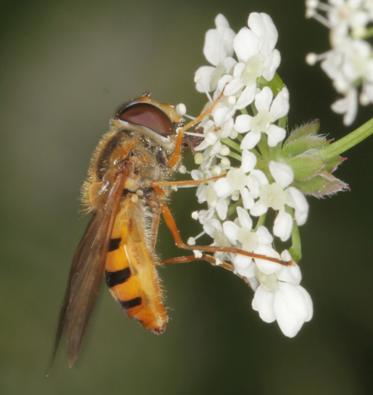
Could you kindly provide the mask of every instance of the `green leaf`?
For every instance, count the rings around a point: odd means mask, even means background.
[[[339,166],[342,163],[347,159],[341,156],[337,156],[327,161],[325,165],[325,170],[330,173],[333,173]]]
[[[317,119],[310,122],[300,126],[294,129],[290,134],[287,140],[287,141],[291,141],[298,138],[310,135],[314,135],[318,133],[320,127],[320,123]]]
[[[309,135],[307,136],[303,136],[296,139],[290,141],[288,140],[284,143],[282,151],[287,157],[292,157],[306,152],[312,150],[323,148],[327,143],[326,139],[320,135]]]
[[[339,192],[349,190],[349,186],[341,180],[335,177],[331,173],[324,172],[319,175],[309,180],[305,181],[296,181],[294,184],[297,188],[307,195],[311,195],[317,198],[322,198],[333,195]]]
[[[324,163],[321,159],[316,156],[309,155],[305,154],[306,155],[299,155],[293,158],[287,160],[287,164],[291,166],[294,173],[294,177],[295,181],[305,181],[310,179],[314,177],[320,173],[324,168]]]

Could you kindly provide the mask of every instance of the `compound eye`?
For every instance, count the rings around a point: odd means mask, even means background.
[[[154,105],[146,103],[138,103],[130,106],[122,110],[119,110],[117,114],[116,113],[116,118],[126,121],[130,123],[144,126],[150,129],[163,136],[170,136],[173,132],[173,126],[171,121],[165,113]]]

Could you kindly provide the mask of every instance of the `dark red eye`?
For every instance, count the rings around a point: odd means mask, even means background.
[[[166,114],[155,106],[147,103],[137,103],[117,112],[116,117],[127,122],[135,124],[144,126],[156,132],[161,135],[166,136],[172,134],[173,130],[171,121]]]

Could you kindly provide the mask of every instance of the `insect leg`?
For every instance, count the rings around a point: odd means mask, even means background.
[[[158,233],[160,222],[161,210],[159,206],[158,206],[153,209],[153,214],[151,228],[151,245],[155,248],[157,243]]]
[[[167,162],[167,167],[172,168],[177,164],[178,164],[181,158],[182,143],[183,143],[184,132],[182,128],[181,127],[178,131],[177,140],[176,138],[175,148],[173,152]]]
[[[204,110],[194,119],[184,125],[177,130],[178,133],[175,145],[175,148],[167,163],[168,167],[172,168],[180,161],[181,157],[181,152],[184,135],[184,133],[192,128],[198,124],[206,117],[210,115],[224,94],[222,92],[217,98],[212,101],[208,107]]]
[[[202,256],[198,257],[194,255],[184,256],[180,256],[166,259],[161,261],[161,264],[168,265],[178,264],[183,263],[188,263],[196,261],[205,261],[211,264],[211,265],[221,267],[229,271],[233,271],[233,267],[231,263],[223,261],[218,264],[215,258],[212,256],[208,254],[202,254]]]
[[[220,247],[208,245],[204,246],[191,246],[187,244],[182,240],[180,232],[178,228],[175,220],[166,202],[162,202],[161,206],[161,210],[162,216],[164,220],[174,239],[176,246],[182,249],[185,249],[193,251],[199,251],[209,253],[214,253],[218,252],[238,254],[256,259],[261,259],[280,264],[286,266],[292,265],[292,261],[285,261],[276,258],[250,252],[234,247]],[[163,197],[164,193],[162,189],[158,187],[154,187],[155,192],[161,197]]]
[[[195,126],[199,123],[206,117],[210,115],[223,96],[223,92],[221,92],[218,97],[211,102],[207,107],[207,108],[200,113],[196,118],[185,124],[182,128],[183,132],[189,130]]]
[[[152,182],[152,187],[155,188],[161,189],[167,187],[173,187],[173,186],[177,187],[190,186],[196,186],[207,183],[207,182],[212,181],[225,177],[226,173],[222,173],[224,174],[203,179],[195,180],[190,180],[168,181],[156,181]]]

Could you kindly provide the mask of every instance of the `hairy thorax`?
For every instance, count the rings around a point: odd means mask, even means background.
[[[136,135],[127,130],[122,131],[111,131],[104,135],[100,142],[92,159],[89,169],[87,179],[83,186],[82,193],[82,200],[85,211],[93,211],[103,204],[115,178],[120,172],[124,172],[126,176],[123,188],[123,195],[130,193],[136,194],[140,197],[146,197],[151,191],[151,185],[153,181],[168,179],[170,171],[166,165],[167,158],[163,148],[155,144],[149,139],[143,136]]]

